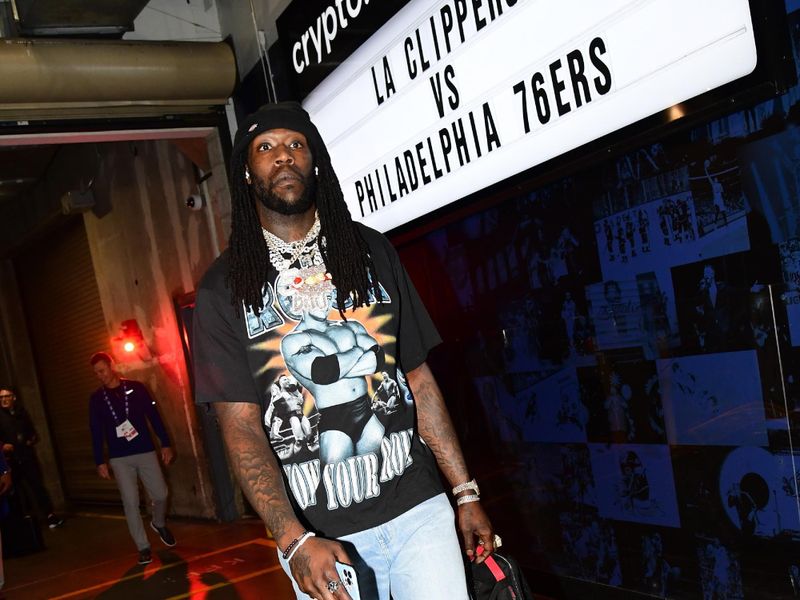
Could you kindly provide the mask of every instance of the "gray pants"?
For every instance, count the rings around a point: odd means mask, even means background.
[[[150,544],[145,531],[139,508],[139,491],[137,477],[141,479],[145,489],[152,502],[153,512],[153,523],[158,527],[164,527],[167,507],[167,486],[155,451],[151,452],[116,458],[111,458],[109,462],[120,492],[130,533],[139,551],[148,548]]]

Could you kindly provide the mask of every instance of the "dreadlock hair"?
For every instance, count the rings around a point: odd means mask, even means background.
[[[375,299],[380,298],[379,284],[375,267],[366,242],[360,234],[352,218],[345,202],[340,183],[332,167],[327,151],[323,151],[316,163],[318,170],[316,194],[317,208],[320,221],[320,251],[327,269],[337,290],[337,308],[344,319],[344,311],[347,300],[352,299],[354,309],[369,304],[370,291]]]
[[[229,243],[230,268],[227,277],[227,283],[231,290],[231,301],[238,317],[240,303],[257,314],[263,309],[263,288],[266,282],[269,268],[268,251],[262,232],[255,201],[250,194],[249,187],[245,181],[246,152],[232,156],[230,182],[232,198],[232,219]]]
[[[267,282],[270,269],[267,244],[264,239],[255,199],[244,179],[250,141],[264,131],[276,128],[292,129],[304,134],[309,144],[317,174],[315,194],[316,206],[320,222],[319,250],[336,289],[337,307],[343,319],[347,301],[352,300],[352,309],[370,304],[370,292],[379,299],[379,285],[376,270],[366,242],[360,234],[348,210],[338,178],[333,170],[328,152],[318,132],[305,111],[295,102],[283,102],[264,106],[242,123],[237,133],[231,158],[230,181],[232,196],[232,221],[229,245],[229,268],[227,283],[231,290],[231,300],[238,316],[240,303],[257,314],[263,309],[263,289]]]

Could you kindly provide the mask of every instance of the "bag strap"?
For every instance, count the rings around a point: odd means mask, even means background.
[[[501,581],[506,578],[506,574],[503,572],[502,568],[498,565],[493,556],[490,556],[485,559],[484,563],[492,574],[497,582]]]

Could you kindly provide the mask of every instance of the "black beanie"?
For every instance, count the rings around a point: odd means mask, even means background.
[[[310,117],[297,101],[284,101],[270,104],[266,104],[250,115],[240,124],[235,136],[231,158],[233,163],[242,152],[246,156],[251,142],[255,137],[268,130],[281,128],[288,129],[301,133],[306,137],[315,160],[319,160],[323,155],[327,156],[327,150],[321,137],[315,125],[311,122]]]

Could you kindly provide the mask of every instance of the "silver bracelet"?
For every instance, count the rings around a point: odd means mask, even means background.
[[[479,495],[480,493],[478,485],[475,479],[471,480],[456,486],[452,489],[452,493],[455,497],[455,495],[468,489],[474,490],[475,494]]]
[[[457,498],[456,502],[458,506],[468,503],[480,501],[480,496],[476,494],[470,494],[472,495],[467,495]]]

